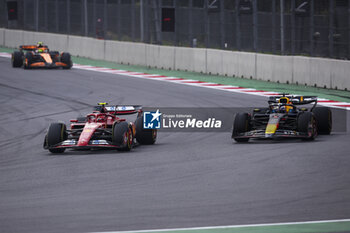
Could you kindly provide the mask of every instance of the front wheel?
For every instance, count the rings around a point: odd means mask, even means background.
[[[251,116],[247,113],[239,113],[237,114],[236,114],[233,125],[232,138],[237,142],[248,142],[249,140],[249,138],[239,138],[240,134],[247,132],[250,130],[250,124]]]
[[[23,52],[17,51],[15,51],[12,55],[12,66],[15,67],[21,67],[23,64],[24,55]]]
[[[48,147],[50,152],[53,153],[63,153],[65,150],[65,148],[50,148],[67,139],[66,125],[62,123],[52,123],[49,127],[48,132],[45,138],[46,141],[45,142]]]
[[[128,123],[124,121],[124,122],[115,123],[113,126],[112,133],[113,131],[112,139],[113,143],[119,147],[118,150],[121,151],[129,151],[132,149],[133,137],[132,131],[131,127],[129,127]]]

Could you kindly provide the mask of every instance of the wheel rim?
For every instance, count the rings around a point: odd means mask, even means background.
[[[129,127],[128,134],[128,138],[127,142],[128,144],[127,143],[128,148],[131,148],[133,138],[132,135],[131,130]]]
[[[128,132],[127,130],[124,135],[123,146],[124,144],[126,148],[131,148],[132,142],[132,137],[131,130],[129,127]]]
[[[312,118],[309,124],[308,135],[309,138],[313,138],[317,136],[317,127],[316,122],[314,118]]]

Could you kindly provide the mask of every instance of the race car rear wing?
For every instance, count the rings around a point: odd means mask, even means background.
[[[142,112],[142,106],[140,105],[134,105],[124,106],[126,105],[118,106],[119,105],[115,106],[115,109],[114,114],[117,115],[126,115],[138,113]]]
[[[291,104],[298,105],[302,105],[314,103],[316,106],[317,102],[317,96],[300,96],[290,95],[286,95],[282,94],[284,95],[270,96],[268,102],[270,104],[275,103],[279,103],[280,98],[285,97],[289,98],[289,100],[293,103]]]
[[[102,109],[104,107],[107,111],[109,113],[115,115],[128,115],[137,113],[142,112],[142,106],[140,105],[118,105],[114,106],[97,106],[95,107],[95,111],[101,111],[101,107]]]
[[[20,51],[24,51],[22,50],[29,51],[33,51],[39,48],[37,45],[22,45],[20,46],[19,47]],[[46,49],[47,51],[48,47],[46,45],[39,47],[42,49]]]

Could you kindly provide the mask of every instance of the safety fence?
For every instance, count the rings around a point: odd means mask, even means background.
[[[346,59],[350,59],[350,0],[0,0],[0,27],[45,32],[84,36],[103,39],[188,47],[210,48],[228,50],[256,52],[272,54],[305,55]],[[17,4],[7,4],[10,2]]]

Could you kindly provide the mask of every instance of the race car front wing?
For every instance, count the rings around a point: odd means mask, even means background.
[[[236,135],[233,136],[233,138],[254,138],[265,139],[284,138],[307,138],[310,136],[306,133],[304,133],[292,130],[286,130],[280,129],[282,130],[276,130],[275,133],[266,133],[266,131],[264,130],[254,130],[243,133]]]
[[[102,139],[98,140],[90,140],[88,144],[85,146],[78,146],[78,141],[75,139],[69,139],[64,141],[63,141],[53,146],[44,145],[44,149],[53,149],[62,148],[81,149],[101,148],[112,148],[110,149],[116,148],[114,149],[120,148],[119,146],[114,144],[110,141]]]

